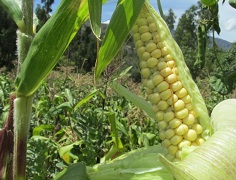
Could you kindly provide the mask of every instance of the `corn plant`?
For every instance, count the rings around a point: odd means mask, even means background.
[[[148,148],[136,150],[121,156],[112,161],[109,161],[120,147],[122,147],[117,137],[116,122],[113,113],[109,115],[113,130],[115,150],[112,155],[105,157],[105,162],[86,168],[84,163],[74,164],[58,175],[56,179],[149,179],[232,179],[236,177],[236,159],[233,152],[236,147],[235,136],[235,100],[224,101],[215,107],[210,120],[204,101],[185,64],[181,50],[173,39],[167,25],[150,4],[148,0],[119,0],[98,53],[94,77],[96,81],[115,56],[131,31],[140,61],[140,66],[143,84],[146,90],[148,103],[128,91],[114,81],[110,86],[143,109],[158,122],[158,127],[161,144]],[[35,92],[56,64],[82,24],[90,17],[91,26],[96,37],[100,38],[101,9],[103,0],[65,0],[61,2],[58,8],[46,24],[36,33],[37,20],[33,13],[33,0],[0,0],[0,4],[5,8],[18,27],[17,35],[18,57],[18,72],[15,82],[15,90],[11,99],[10,112],[1,135],[1,148],[0,155],[1,165],[0,173],[1,179],[26,179],[25,169],[26,165],[26,157],[27,139],[31,116],[32,104]],[[215,5],[217,0],[202,1],[209,6]],[[72,111],[73,103],[69,99],[69,103],[65,104]],[[3,149],[9,141],[11,147]],[[12,153],[12,145],[14,148]]]
[[[235,129],[235,99],[226,100],[218,104],[213,110],[210,118],[204,101],[195,83],[192,79],[189,71],[185,63],[181,50],[173,39],[167,25],[160,15],[159,16],[147,0],[143,6],[135,23],[131,26],[132,18],[125,10],[130,8],[128,1],[123,1],[118,4],[116,9],[109,24],[105,40],[109,39],[111,41],[104,41],[98,54],[98,62],[96,67],[95,78],[98,78],[107,65],[111,62],[119,46],[131,30],[137,52],[140,59],[140,66],[142,78],[142,83],[146,90],[147,102],[133,94],[116,82],[112,82],[111,85],[118,93],[132,101],[158,122],[159,136],[162,142],[158,146],[136,150],[119,157],[114,160],[98,164],[92,167],[87,167],[87,174],[84,172],[80,172],[81,179],[190,179],[234,179],[236,175],[235,163],[234,152],[236,143],[234,139]],[[56,179],[64,179],[70,177],[76,177],[76,173],[71,167],[58,175]],[[208,6],[216,5],[217,1],[202,1]],[[78,163],[77,166],[81,168],[84,164]],[[112,36],[114,36],[120,37],[119,41]],[[113,19],[119,19],[118,23]]]

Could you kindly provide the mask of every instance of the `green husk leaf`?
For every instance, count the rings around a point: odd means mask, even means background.
[[[141,9],[143,5],[145,0],[134,1],[126,0],[122,0],[117,6],[113,14],[107,29],[102,45],[98,54],[98,61],[95,70],[95,77],[96,79],[100,76],[103,71],[107,66],[113,59],[115,57],[126,38],[128,36],[131,29],[138,16]]]
[[[160,156],[160,161],[172,172],[173,176],[177,179],[202,179],[206,180],[215,179],[222,179],[233,180],[236,176],[236,154],[234,153],[236,148],[236,99],[230,99],[221,102],[214,108],[211,115],[213,127],[215,132],[204,144],[197,148],[193,151],[183,160],[176,164],[172,163],[167,160],[162,156]]]
[[[36,35],[31,45],[28,53],[26,58],[16,79],[15,83],[17,87],[17,96],[29,96],[34,93],[42,82],[51,71],[58,61],[60,57],[63,53],[75,35],[78,30],[81,26],[87,19],[89,14],[87,4],[85,0],[63,0],[56,11],[52,16],[40,30]]]
[[[20,3],[16,1],[18,0],[0,0],[0,4],[5,10],[8,14],[14,21],[17,25],[20,30],[23,31],[24,31],[25,27],[25,24],[23,19],[23,15],[20,5]]]
[[[153,146],[132,151],[121,156],[109,162],[103,164],[99,164],[92,167],[87,167],[87,171],[89,179],[93,180],[102,180],[106,179],[113,180],[122,180],[126,179],[139,180],[147,180],[151,179],[160,180],[167,180],[165,179],[171,180],[173,179],[172,175],[163,166],[158,160],[158,153],[162,153],[163,149],[160,145],[156,145],[158,146]]]
[[[178,45],[173,38],[166,23],[151,5],[149,1],[145,1],[145,6],[150,14],[155,19],[157,27],[160,37],[162,40],[163,45],[167,47],[169,53],[175,60],[178,71],[181,81],[183,85],[187,90],[192,99],[192,102],[193,108],[197,113],[199,116],[198,118],[200,123],[203,127],[204,131],[203,135],[206,140],[212,133],[212,129],[210,120],[206,106],[201,94],[197,86],[193,80],[189,70],[186,64],[181,50]]]
[[[151,104],[146,101],[142,98],[133,93],[126,88],[124,87],[120,84],[114,81],[110,83],[110,85],[119,95],[123,96],[130,101],[136,106],[138,107],[147,113],[148,116],[154,119],[155,119],[155,115],[153,111],[152,112],[152,108]]]

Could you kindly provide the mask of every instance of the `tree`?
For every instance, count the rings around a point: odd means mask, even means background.
[[[70,44],[65,54],[70,62],[73,62],[70,64],[74,64],[78,67],[77,68],[86,72],[90,72],[95,65],[96,59],[96,52],[97,54],[96,45],[96,39],[92,32],[91,28],[90,27],[89,22],[86,22],[84,26],[80,29],[73,40]]]
[[[0,67],[1,67],[5,66],[8,70],[12,69],[14,67],[13,62],[17,58],[16,55],[16,33],[17,27],[13,20],[12,20],[1,6],[0,7]]]
[[[39,21],[38,22],[37,30],[39,30],[47,21],[50,17],[50,14],[52,11],[51,7],[54,2],[54,0],[41,0],[41,3],[43,3],[43,6],[42,6],[39,4],[38,3],[35,11],[37,17]]]
[[[164,16],[165,18],[165,20],[171,32],[173,32],[174,28],[174,24],[175,24],[176,17],[172,9],[169,9],[168,14]]]

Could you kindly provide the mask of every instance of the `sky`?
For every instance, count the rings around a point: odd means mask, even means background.
[[[228,0],[226,0],[224,4],[222,6],[222,0],[219,0],[219,13],[220,19],[219,21],[221,29],[221,32],[219,36],[215,33],[216,37],[226,40],[232,43],[236,41],[236,9],[232,8],[228,3]],[[191,7],[191,5],[197,5],[198,0],[163,0],[161,1],[164,14],[167,14],[170,8],[174,11],[175,15],[177,16],[176,23],[177,25],[178,20],[185,12],[185,11]],[[108,0],[106,4],[104,6],[103,4],[102,22],[108,21],[111,17],[116,5],[117,1],[118,0]],[[150,0],[151,3],[158,12],[157,4],[157,0]],[[60,1],[61,0],[54,0],[55,3],[53,4],[52,8],[55,10],[58,5]],[[34,4],[38,4],[41,0],[36,0]]]

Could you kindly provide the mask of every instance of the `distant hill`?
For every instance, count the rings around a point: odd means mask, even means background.
[[[215,38],[216,44],[224,50],[230,49],[232,47],[232,43],[229,42],[225,40],[219,38]],[[210,37],[210,45],[212,48],[212,37]]]

